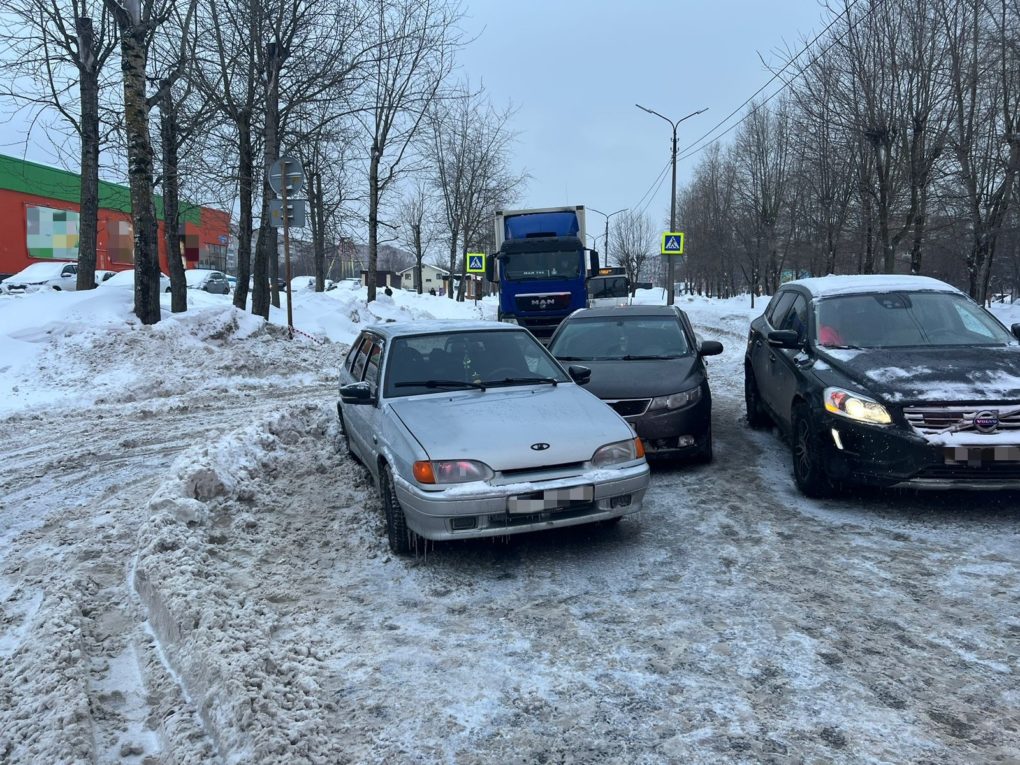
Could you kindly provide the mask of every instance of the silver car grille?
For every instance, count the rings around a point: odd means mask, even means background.
[[[907,422],[920,435],[935,435],[955,426],[960,430],[966,429],[959,426],[970,424],[978,413],[988,411],[997,413],[1000,419],[996,431],[1020,431],[1020,406],[1013,404],[988,405],[970,403],[972,404],[937,407],[916,407],[904,408],[903,412]],[[973,431],[973,427],[965,430]]]
[[[605,402],[623,417],[633,417],[642,415],[646,412],[650,402],[650,398],[643,398],[639,399],[604,400]]]

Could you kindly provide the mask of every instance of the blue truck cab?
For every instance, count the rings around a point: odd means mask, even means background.
[[[498,320],[519,324],[543,341],[548,340],[562,320],[573,311],[587,306],[587,278],[598,270],[598,254],[584,247],[584,206],[496,212],[495,220],[497,253],[487,262],[488,278],[499,283]]]

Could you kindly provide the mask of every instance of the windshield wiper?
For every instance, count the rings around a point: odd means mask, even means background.
[[[624,360],[665,360],[681,358],[683,356],[677,355],[632,355],[628,354],[621,357]]]
[[[550,384],[554,386],[558,385],[560,381],[554,378],[548,377],[515,377],[513,378],[504,378],[500,380],[488,380],[483,383],[489,386],[528,384]]]
[[[589,361],[594,360],[593,357],[569,356],[556,356],[557,359],[563,361]]]
[[[864,349],[860,346],[849,344],[838,344],[830,345],[827,344],[818,346],[823,349],[843,349],[860,350]]]
[[[422,381],[404,381],[395,383],[394,387],[398,388],[405,387],[446,388],[475,388],[485,391],[487,383],[481,382],[470,382],[458,380],[441,380],[431,379]]]

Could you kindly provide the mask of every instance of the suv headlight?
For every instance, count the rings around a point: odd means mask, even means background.
[[[414,463],[412,472],[418,482],[424,484],[452,484],[486,480],[493,477],[494,473],[488,466],[481,462],[469,460],[444,460],[442,461],[419,461]]]
[[[701,385],[694,388],[667,396],[656,397],[651,400],[649,407],[650,410],[663,409],[674,410],[692,404],[700,400],[701,396]]]
[[[640,437],[605,445],[596,450],[591,460],[594,467],[604,467],[629,462],[644,457],[644,449]]]
[[[823,393],[823,397],[825,408],[828,412],[861,422],[884,425],[892,422],[889,412],[883,405],[866,396],[836,387],[827,387]]]

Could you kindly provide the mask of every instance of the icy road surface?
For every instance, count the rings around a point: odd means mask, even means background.
[[[0,443],[0,762],[556,763],[773,762],[1017,762],[1020,745],[1020,497],[1013,495],[874,493],[822,503],[803,499],[793,490],[787,450],[775,434],[751,432],[742,421],[742,356],[747,314],[701,304],[693,316],[702,337],[723,340],[727,353],[710,361],[715,402],[716,462],[703,468],[656,466],[643,512],[611,529],[580,529],[497,541],[439,544],[419,558],[397,559],[388,553],[378,501],[362,469],[336,449],[333,378],[339,345],[293,345],[272,331],[220,343],[222,333],[200,338],[205,349],[182,361],[149,336],[132,339],[133,370],[152,394],[86,409],[27,410],[6,420]],[[187,374],[223,380],[182,396],[168,382]],[[85,368],[75,356],[93,348],[58,346],[66,367]]]

